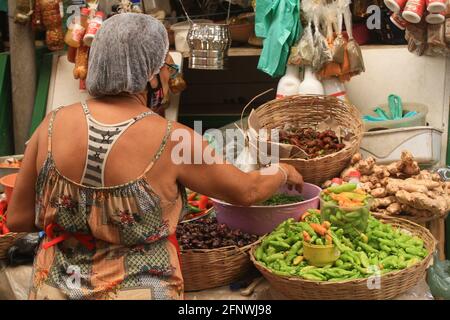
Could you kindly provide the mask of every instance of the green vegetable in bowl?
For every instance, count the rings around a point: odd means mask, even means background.
[[[260,205],[267,206],[272,206],[288,204],[300,202],[304,201],[304,199],[302,195],[292,195],[279,193],[274,195],[260,204]]]

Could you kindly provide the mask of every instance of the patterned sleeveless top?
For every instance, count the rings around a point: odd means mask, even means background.
[[[154,191],[145,177],[163,152],[171,131],[170,121],[161,145],[146,169],[138,178],[122,185],[107,187],[103,186],[104,178],[104,164],[112,147],[124,131],[139,120],[152,114],[147,112],[122,123],[111,125],[102,124],[94,119],[90,114],[86,104],[82,104],[88,125],[89,137],[86,166],[80,183],[71,180],[60,173],[54,162],[51,145],[52,129],[58,109],[54,111],[49,122],[48,135],[48,151],[46,159],[38,175],[36,186],[36,225],[45,230],[46,234],[35,257],[31,290],[29,295],[29,299],[179,299],[183,297],[183,283],[177,252],[178,248],[175,236],[168,231],[175,229],[181,215],[168,209],[167,201],[163,201]],[[184,209],[186,200],[185,189],[179,184],[179,190]]]

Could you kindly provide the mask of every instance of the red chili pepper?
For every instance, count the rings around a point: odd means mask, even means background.
[[[10,231],[6,225],[6,223],[3,223],[2,226],[2,234],[6,234],[10,232]]]
[[[197,193],[195,192],[191,192],[193,193],[190,193],[187,199],[189,201],[191,201],[195,199],[197,195]]]
[[[187,202],[192,205],[193,206],[194,206],[198,207],[199,201],[191,200]]]
[[[198,208],[202,210],[205,210],[207,206],[208,200],[209,198],[206,196],[202,195],[201,197],[200,195],[200,200],[198,202]]]

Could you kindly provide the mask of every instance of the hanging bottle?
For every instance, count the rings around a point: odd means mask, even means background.
[[[306,66],[305,69],[304,74],[304,78],[299,87],[298,93],[301,94],[309,94],[324,95],[324,88],[322,84],[317,78],[315,74],[310,66]]]
[[[279,81],[277,88],[276,98],[279,99],[286,97],[286,96],[290,96],[298,94],[299,87],[301,82],[299,78],[299,69],[297,65],[287,65],[286,73]]]

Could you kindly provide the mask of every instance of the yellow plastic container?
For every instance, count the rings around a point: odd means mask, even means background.
[[[303,255],[309,264],[314,266],[321,267],[330,264],[334,263],[340,256],[340,251],[333,244],[329,245],[315,245],[304,241],[303,244]]]

